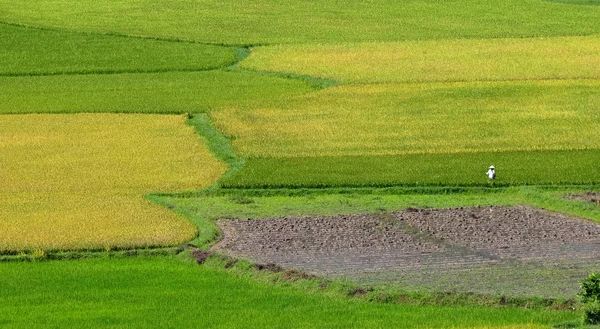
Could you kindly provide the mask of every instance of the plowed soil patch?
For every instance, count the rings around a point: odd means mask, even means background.
[[[354,215],[319,217],[295,217],[223,221],[218,224],[223,231],[223,239],[214,248],[232,256],[246,258],[261,262],[296,268],[318,275],[343,276],[363,282],[380,282],[399,285],[413,289],[452,290],[518,295],[536,295],[552,297],[572,296],[576,293],[579,281],[600,265],[600,225],[564,215],[523,206],[510,206],[428,210],[409,209],[405,211],[375,215]]]

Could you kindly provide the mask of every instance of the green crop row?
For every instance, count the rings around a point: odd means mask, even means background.
[[[203,72],[174,72],[123,74],[34,76],[14,77],[0,77],[0,113],[78,113],[85,112],[118,113],[172,113],[203,112],[214,106],[230,105],[259,100],[279,98],[305,93],[316,89],[302,80],[289,79],[247,72],[211,71]]]
[[[184,71],[213,69],[232,65],[237,61],[235,48],[182,42],[173,42],[136,38],[50,30],[44,30],[4,24],[0,24],[0,76],[63,74],[75,74],[133,72]]]
[[[600,150],[564,150],[562,151],[522,151],[443,154],[388,155],[376,156],[305,157],[291,158],[248,158],[243,168],[236,174],[220,181],[221,186],[227,188],[319,187],[353,186],[438,185],[460,185],[487,186],[492,185],[485,173],[490,165],[496,166],[497,177],[493,186],[549,184],[583,184],[600,183],[600,169],[597,164],[600,157]]]

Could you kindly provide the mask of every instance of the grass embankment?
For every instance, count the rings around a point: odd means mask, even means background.
[[[537,0],[472,0],[444,2],[386,0],[375,3],[362,1],[346,1],[342,7],[336,0],[302,2],[294,1],[266,1],[258,3],[250,0],[223,2],[211,0],[191,1],[184,0],[164,1],[137,0],[114,2],[102,2],[90,0],[79,1],[74,6],[70,0],[44,0],[26,3],[16,0],[1,0],[0,5],[0,16],[9,21],[40,26],[68,28],[74,30],[117,33],[231,44],[386,41],[437,39],[583,35],[597,34],[600,30],[597,23],[600,11],[597,6],[572,6]]]
[[[171,245],[184,242],[194,237],[197,231],[191,223],[164,208],[152,204],[143,198],[143,194],[158,191],[178,191],[203,188],[213,183],[225,170],[225,166],[211,155],[190,126],[186,128],[184,116],[121,115],[101,114],[78,114],[74,115],[5,115],[0,122],[1,179],[0,194],[3,201],[0,207],[0,252],[41,249],[98,249]]]
[[[203,248],[207,248],[218,240],[220,232],[216,224],[217,220],[301,216],[324,216],[342,214],[372,214],[386,218],[390,212],[413,208],[451,208],[498,205],[528,205],[600,222],[600,211],[597,205],[588,202],[568,200],[566,195],[592,190],[599,190],[599,185],[572,187],[519,187],[497,188],[438,187],[416,188],[337,188],[321,189],[216,190],[170,195],[151,195],[150,200],[168,207],[192,220],[199,228],[200,236],[192,242]],[[560,305],[560,301],[537,299],[533,296],[574,299],[580,282],[598,263],[592,261],[584,267],[558,260],[556,264],[539,264],[534,262],[508,263],[498,266],[471,266],[467,272],[451,270],[433,275],[409,270],[383,270],[373,273],[365,273],[353,277],[360,284],[374,285],[375,294],[382,293],[394,300],[409,302],[441,304],[494,305],[543,305],[547,302],[555,302],[555,306]],[[503,296],[522,296],[509,303]],[[441,299],[434,293],[454,292]],[[249,275],[243,271],[237,275]]]
[[[563,37],[500,39],[468,39],[413,41],[390,43],[327,44],[278,45],[252,48],[252,54],[239,65],[243,68],[266,71],[296,73],[337,80],[346,83],[371,83],[481,81],[566,79],[600,79],[600,39],[597,35],[586,37]]]
[[[168,42],[156,40],[61,31],[43,30],[10,25],[0,23],[0,71],[0,76],[29,75],[105,73],[126,72],[148,72],[205,70],[225,67],[233,64],[237,61],[235,48],[180,42]]]
[[[598,185],[588,186],[556,187],[539,187],[531,186],[499,188],[481,187],[432,187],[350,188],[286,189],[222,189],[193,192],[186,192],[179,194],[153,194],[148,197],[153,201],[168,207],[192,220],[199,228],[200,236],[192,242],[206,248],[218,239],[219,232],[214,222],[217,220],[235,218],[266,218],[273,217],[376,213],[400,210],[408,208],[444,208],[495,205],[528,205],[559,212],[600,222],[600,213],[597,206],[588,202],[568,200],[564,197],[568,194],[600,189]]]
[[[476,307],[451,307],[379,304],[303,291],[281,286],[273,286],[226,274],[224,270],[202,267],[172,259],[157,258],[94,260],[58,262],[0,264],[0,295],[3,301],[0,305],[0,323],[4,328],[77,327],[145,328],[149,326],[156,327],[191,328],[203,327],[220,328],[352,328],[537,328],[561,322],[576,320],[579,314],[570,312],[534,311],[511,309],[495,309]],[[110,299],[110,303],[98,302]]]

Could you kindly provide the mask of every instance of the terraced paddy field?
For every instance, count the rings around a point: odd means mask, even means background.
[[[596,199],[600,175],[599,108],[600,9],[595,0],[344,1],[278,1],[150,0],[94,1],[42,0],[31,2],[0,0],[0,260],[16,261],[0,265],[0,327],[141,327],[316,327],[499,328],[578,327],[581,307],[572,303],[578,282],[597,268],[597,224],[572,219],[600,220]],[[233,218],[239,232],[253,228],[268,241],[254,242],[252,235],[238,235],[239,241],[266,248],[259,256],[287,256],[276,262],[325,275],[317,277],[214,255],[195,265],[189,251],[198,259],[223,235],[216,222]],[[484,173],[490,164],[497,165],[497,181],[489,182]],[[276,230],[276,240],[251,224]],[[100,259],[56,262],[48,260],[82,257]],[[226,226],[223,243],[233,236]],[[341,238],[329,240],[332,231]]]

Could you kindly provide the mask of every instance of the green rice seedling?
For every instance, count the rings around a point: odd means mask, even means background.
[[[271,328],[292,326],[296,328],[458,328],[501,328],[530,329],[545,328],[553,324],[575,320],[579,313],[542,310],[497,309],[474,306],[428,306],[375,303],[345,298],[337,294],[330,296],[316,292],[307,293],[301,289],[257,282],[229,274],[224,270],[182,262],[171,258],[134,258],[130,259],[106,259],[54,262],[16,263],[0,263],[0,297],[4,301],[0,305],[0,322],[5,328],[58,327],[91,327],[118,326],[131,328],[152,326],[186,328],[208,327],[215,328]]]
[[[79,113],[83,112],[120,113],[196,113],[206,111],[213,107],[277,98],[283,98],[313,91],[316,89],[303,81],[246,72],[207,71],[203,72],[182,72],[107,74],[7,77],[0,77],[0,113]]]
[[[600,184],[600,170],[596,165],[600,155],[599,150],[562,150],[558,151],[525,151],[421,154],[408,155],[318,157],[264,158],[247,158],[245,167],[236,174],[220,181],[221,186],[227,188],[327,187],[357,186],[416,186],[423,185],[446,186],[491,186],[553,184]],[[497,179],[493,182],[489,181],[485,172],[491,163],[497,167]]]

